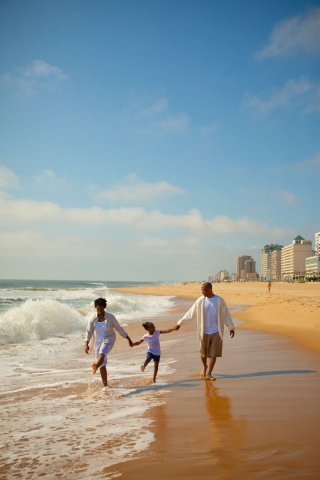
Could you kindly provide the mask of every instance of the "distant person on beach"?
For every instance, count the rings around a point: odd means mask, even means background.
[[[179,329],[180,327],[176,325],[176,326],[170,329],[164,330],[156,330],[155,325],[151,322],[146,322],[141,324],[148,333],[143,336],[140,341],[135,342],[130,346],[137,346],[145,341],[148,343],[148,347],[147,356],[144,364],[140,368],[143,373],[145,369],[152,359],[154,362],[154,367],[153,382],[156,383],[156,378],[158,371],[158,367],[159,365],[161,352],[160,347],[160,334],[170,333],[171,332]]]
[[[197,330],[200,343],[200,357],[203,364],[203,368],[200,374],[202,378],[209,380],[217,380],[212,375],[212,371],[218,357],[222,356],[224,325],[229,327],[231,339],[235,335],[234,326],[230,313],[224,300],[221,296],[213,293],[211,282],[204,282],[201,286],[203,296],[197,299],[195,303],[177,324],[178,328],[184,323],[197,318]]]
[[[271,287],[271,283],[269,280],[268,285],[268,291],[270,294]]]
[[[88,354],[91,349],[92,345],[95,352],[95,362],[91,364],[94,375],[99,367],[100,369],[100,373],[104,386],[108,386],[106,364],[107,366],[107,355],[112,349],[116,340],[116,335],[114,329],[117,330],[120,335],[128,340],[130,346],[132,346],[132,342],[130,338],[112,314],[105,312],[107,301],[103,298],[97,298],[94,303],[97,312],[88,323],[85,338],[85,352]],[[91,346],[88,345],[91,340]]]

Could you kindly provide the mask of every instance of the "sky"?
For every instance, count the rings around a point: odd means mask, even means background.
[[[288,0],[102,0],[0,0],[0,249],[0,277],[6,279],[78,279],[152,281],[188,281],[205,279],[221,270],[236,271],[236,258],[241,255],[252,255],[260,272],[260,252],[265,244],[276,243],[287,246],[298,234],[314,243],[314,234],[320,231],[320,1]]]

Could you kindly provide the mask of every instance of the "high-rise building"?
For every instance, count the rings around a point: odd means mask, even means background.
[[[263,249],[261,251],[261,275],[262,279],[270,281],[271,279],[271,258],[272,252],[276,250],[280,250],[281,251],[283,247],[284,246],[276,244],[273,244],[269,245],[265,245]]]
[[[320,255],[320,232],[319,232],[315,234],[315,255]]]
[[[284,281],[288,280],[292,280],[295,275],[304,274],[306,262],[306,258],[312,257],[313,253],[311,240],[306,240],[302,237],[299,234],[293,241],[290,245],[283,247],[281,254],[281,277]]]
[[[281,251],[279,248],[278,250],[274,250],[271,254],[271,280],[274,281],[280,281],[281,279]]]
[[[245,270],[245,261],[250,260],[251,258],[251,256],[247,255],[243,255],[237,258],[237,276],[240,280],[241,276],[241,271],[244,270]]]
[[[244,269],[246,273],[254,273],[256,270],[256,263],[253,258],[249,258],[251,259],[245,261],[245,267]]]

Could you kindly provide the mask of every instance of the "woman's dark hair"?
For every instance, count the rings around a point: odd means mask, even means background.
[[[94,303],[95,309],[98,306],[103,306],[105,309],[107,305],[106,299],[102,298],[99,298],[95,300]]]
[[[144,327],[147,331],[150,326],[151,326],[151,322],[146,322],[141,325]]]

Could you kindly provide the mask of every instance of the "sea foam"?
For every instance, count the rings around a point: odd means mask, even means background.
[[[12,308],[4,313],[0,317],[0,344],[15,343],[26,342],[26,341],[43,339],[54,336],[70,334],[84,330],[88,321],[82,315],[75,310],[52,299],[40,300],[35,300],[29,299],[23,303],[20,307]]]

